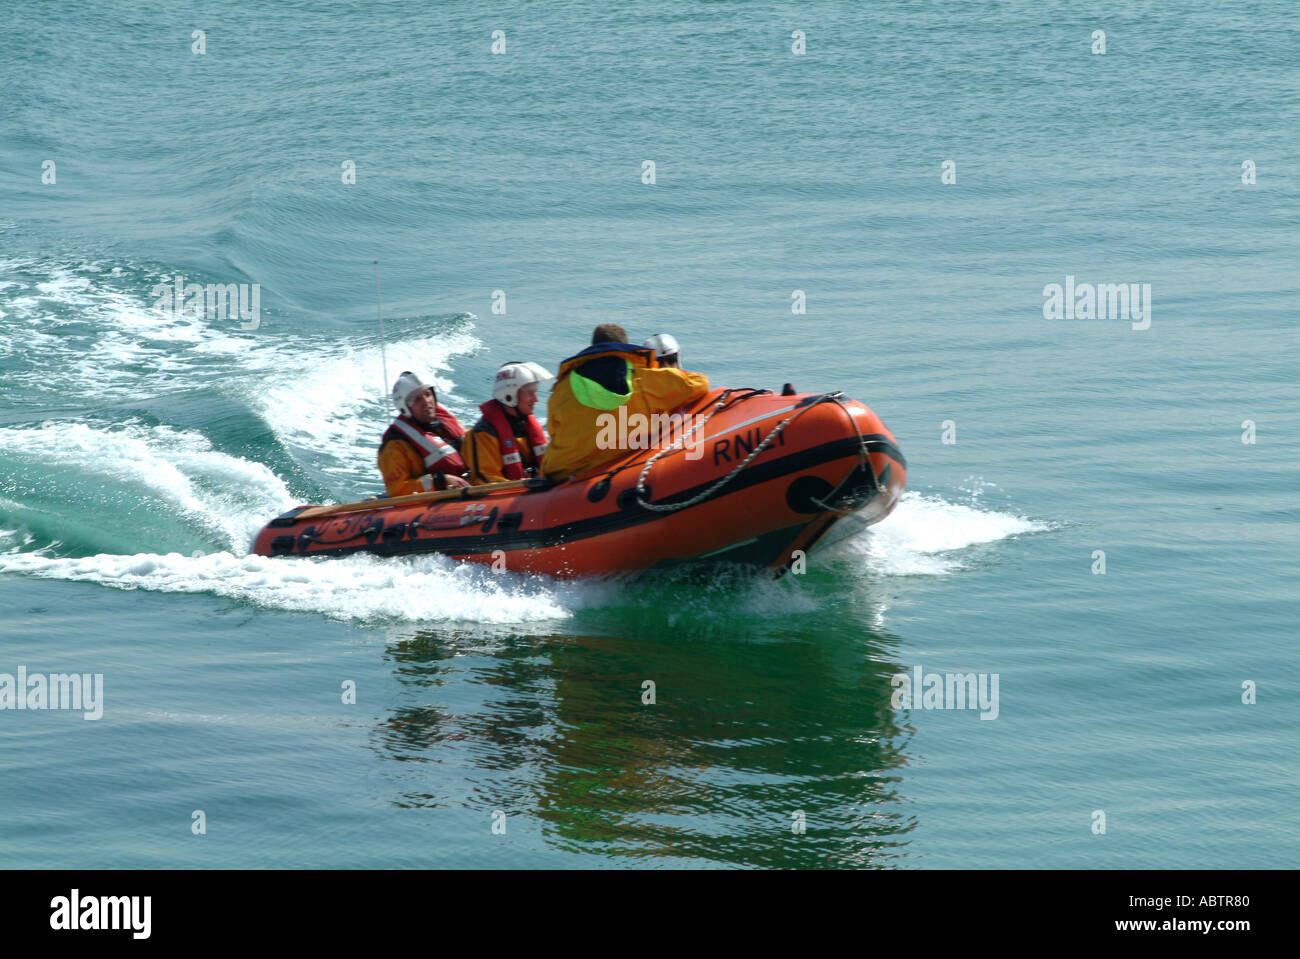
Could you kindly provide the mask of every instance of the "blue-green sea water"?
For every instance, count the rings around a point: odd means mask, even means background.
[[[72,711],[0,710],[0,865],[8,867],[1288,867],[1300,862],[1296,325],[1300,303],[1300,8],[1288,1],[1229,3],[198,3],[66,4],[8,0],[0,32],[0,672],[103,674],[103,718]],[[888,520],[809,557],[806,572],[774,580],[725,573],[565,583],[423,559],[270,560],[247,555],[253,532],[294,503],[347,501],[376,493],[375,446],[386,419],[373,261],[381,261],[389,375],[410,367],[434,375],[444,403],[471,422],[501,361],[531,358],[553,369],[603,321],[679,338],[685,364],[720,385],[843,391],[873,407],[895,434],[910,463],[907,498]],[[175,281],[258,285],[258,320],[166,313],[154,288]],[[1077,284],[1150,284],[1143,316],[1046,316],[1044,287]],[[997,713],[897,701],[892,676],[996,675]]]

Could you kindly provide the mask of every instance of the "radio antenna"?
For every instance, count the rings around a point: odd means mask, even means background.
[[[383,374],[383,391],[385,407],[391,417],[394,413],[391,406],[391,396],[389,388],[389,380],[386,361],[386,342],[382,310],[382,298],[380,280],[379,262],[376,258],[374,263],[380,345],[381,349],[381,359]]]

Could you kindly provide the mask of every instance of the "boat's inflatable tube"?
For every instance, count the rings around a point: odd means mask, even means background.
[[[633,450],[626,458],[559,483],[534,479],[324,507],[301,506],[271,521],[255,538],[254,553],[270,556],[335,556],[361,552],[390,556],[435,552],[516,572],[539,572],[561,577],[629,572],[695,560],[726,562],[781,569],[805,553],[842,517],[856,515],[869,524],[883,519],[897,503],[906,483],[906,463],[892,435],[868,408],[837,393],[778,395],[765,390],[715,390],[685,411],[699,431],[649,449]]]

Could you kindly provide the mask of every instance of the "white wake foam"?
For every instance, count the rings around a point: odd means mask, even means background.
[[[114,399],[146,398],[208,382],[225,383],[240,375],[256,384],[256,394],[278,409],[311,411],[309,416],[289,416],[298,428],[313,429],[322,408],[328,411],[362,400],[382,405],[381,358],[379,345],[359,347],[284,333],[268,320],[257,331],[245,331],[237,321],[199,319],[189,314],[160,311],[137,286],[170,281],[169,275],[125,274],[121,268],[92,262],[43,265],[32,279],[0,281],[0,300],[10,321],[0,332],[0,358],[14,357],[5,381],[26,383],[36,395],[64,395],[70,382],[93,383],[99,395]],[[436,385],[451,396],[452,381],[437,376],[451,370],[450,357],[475,351],[481,344],[466,329],[445,335],[410,333],[388,344],[388,363],[393,376],[407,368],[434,375]],[[0,273],[37,270],[37,264],[28,260],[0,260]]]
[[[968,563],[960,552],[971,546],[994,542],[1017,535],[1049,529],[1049,525],[1008,513],[986,510],[950,502],[940,497],[907,492],[889,517],[878,524],[833,546],[828,552],[832,556],[860,563],[870,573],[887,576],[942,575],[964,568]]]
[[[266,373],[258,376],[244,398],[268,422],[285,446],[318,462],[321,472],[357,484],[373,486],[380,480],[375,461],[378,441],[388,422],[382,402],[381,350],[378,346],[357,347],[344,344],[300,351],[291,359],[277,355],[251,357],[251,364],[266,364]],[[410,368],[433,380],[441,402],[464,418],[471,407],[456,396],[454,381],[448,376],[454,356],[470,354],[482,345],[467,329],[442,335],[409,337],[388,347],[387,365],[391,378]]]
[[[164,593],[206,593],[282,610],[319,613],[334,618],[359,621],[526,623],[565,618],[598,594],[579,585],[494,572],[490,568],[434,556],[392,559],[363,556],[339,558],[272,558],[223,552],[189,557],[178,554],[99,555],[80,558],[59,558],[36,553],[0,553],[0,573],[21,573],[38,577],[97,584],[120,589],[142,589]]]
[[[237,321],[204,320],[185,314],[160,311],[141,288],[170,281],[171,276],[94,262],[39,264],[30,260],[0,260],[0,273],[23,278],[0,282],[0,302],[7,319],[0,333],[0,358],[6,367],[0,387],[38,410],[44,404],[64,410],[70,395],[91,388],[96,398],[111,402],[150,401],[170,393],[206,387],[234,397],[260,415],[305,470],[346,498],[370,493],[379,479],[375,463],[376,447],[387,421],[380,346],[365,341],[372,327],[365,325],[362,340],[333,337],[323,340],[286,332],[267,317],[259,329],[245,332]],[[457,396],[450,374],[453,359],[482,348],[469,321],[456,330],[440,333],[411,330],[393,337],[386,350],[390,377],[408,368],[432,378],[443,404],[462,418],[476,418],[473,403]]]
[[[153,503],[178,515],[233,550],[243,550],[266,520],[294,504],[285,483],[263,465],[215,450],[204,435],[160,425],[148,426],[135,422],[104,428],[73,422],[48,422],[35,427],[0,429],[0,454],[14,455],[44,470],[83,477],[88,488],[107,480],[133,491],[140,501]],[[67,502],[63,515],[75,522],[79,508],[87,511],[81,520],[92,529],[97,521],[93,510],[105,508],[94,496],[79,502]]]

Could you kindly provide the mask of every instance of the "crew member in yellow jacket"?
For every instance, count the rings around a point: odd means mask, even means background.
[[[551,439],[541,466],[547,478],[564,479],[626,456],[628,447],[615,443],[612,448],[600,448],[597,441],[601,428],[600,417],[626,405],[628,421],[638,414],[648,419],[653,414],[669,412],[706,394],[710,386],[704,374],[656,366],[653,349],[628,345],[625,331],[615,324],[602,324],[595,329],[591,346],[561,364],[549,401],[547,427]]]
[[[493,398],[479,406],[482,416],[462,439],[461,453],[467,465],[471,484],[481,484],[517,480],[539,475],[539,465],[547,447],[547,436],[533,414],[537,402],[539,384],[555,378],[539,364],[512,362],[503,365],[495,376]]]
[[[439,404],[433,387],[411,371],[404,371],[394,385],[392,395],[399,414],[382,436],[377,462],[384,479],[387,496],[393,497],[416,493],[465,487],[469,485],[463,475],[466,467],[459,453],[465,431],[453,414]]]

